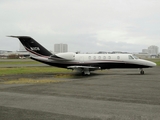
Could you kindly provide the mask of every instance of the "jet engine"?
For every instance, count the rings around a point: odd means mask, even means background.
[[[68,52],[64,53],[59,53],[52,55],[51,55],[49,59],[58,60],[66,60],[70,61],[75,59],[75,54],[77,53],[71,52]]]

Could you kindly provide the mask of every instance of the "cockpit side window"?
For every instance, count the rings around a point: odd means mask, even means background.
[[[138,57],[134,55],[135,60],[136,59],[140,59]]]
[[[134,57],[130,55],[128,56],[130,60],[133,59],[134,59]]]

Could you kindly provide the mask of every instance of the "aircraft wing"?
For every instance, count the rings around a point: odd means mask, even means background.
[[[71,69],[87,69],[91,71],[94,70],[102,69],[99,67],[87,66],[69,66],[66,68]]]

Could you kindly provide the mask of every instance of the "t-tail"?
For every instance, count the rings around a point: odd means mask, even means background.
[[[8,36],[11,37],[18,38],[23,45],[25,49],[29,52],[31,56],[36,56],[47,57],[52,55],[52,53],[50,52],[45,48],[37,42],[32,38],[28,36]]]

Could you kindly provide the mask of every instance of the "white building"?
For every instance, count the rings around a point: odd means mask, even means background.
[[[158,47],[153,45],[151,46],[149,46],[148,49],[148,54],[157,56],[159,52],[158,49]]]
[[[63,43],[59,44],[55,44],[54,47],[54,51],[55,53],[59,53],[68,52],[68,45],[66,44],[61,44]]]

